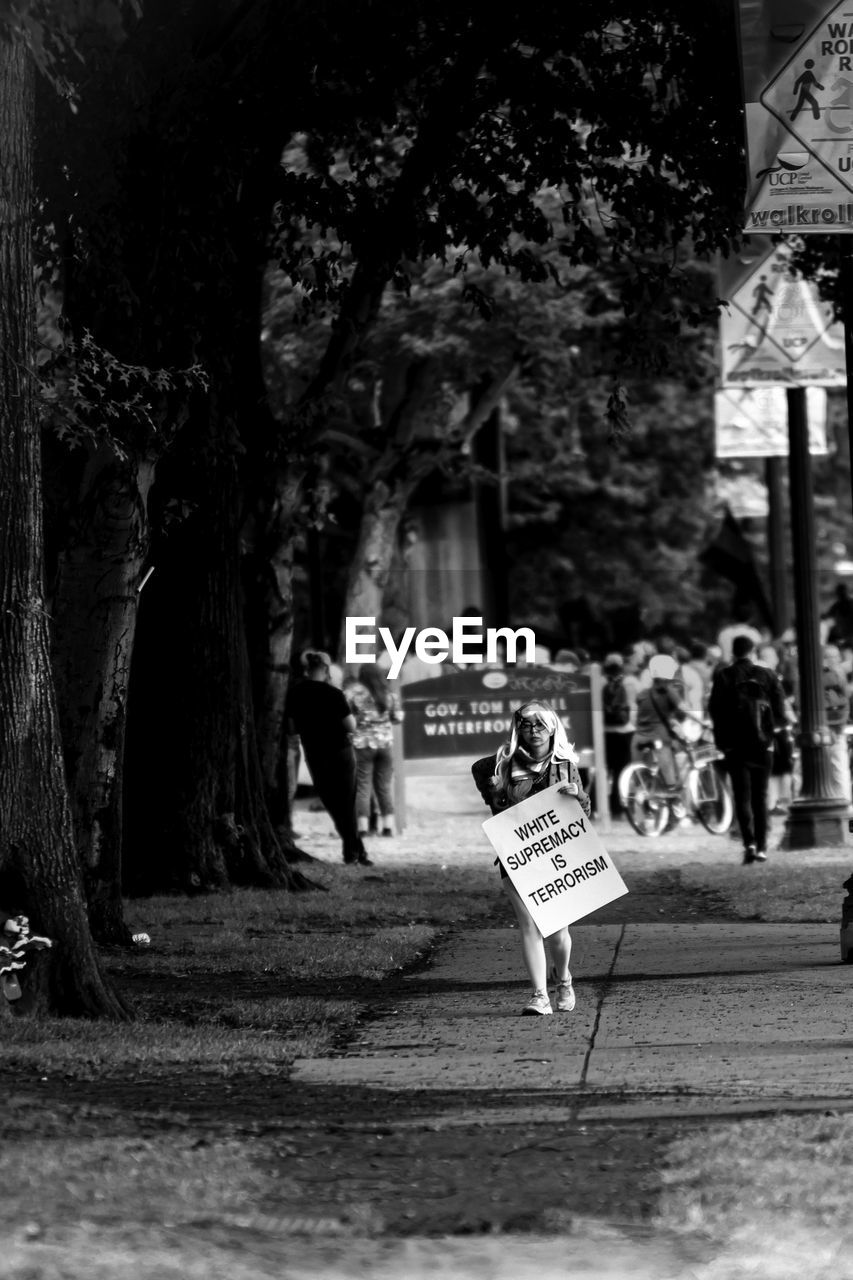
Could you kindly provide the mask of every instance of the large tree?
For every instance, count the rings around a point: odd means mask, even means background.
[[[0,885],[8,907],[31,916],[37,930],[55,941],[44,996],[48,1006],[61,1012],[120,1017],[128,1012],[103,979],[89,929],[64,776],[58,717],[51,672],[48,621],[45,603],[39,419],[36,402],[35,357],[36,316],[32,259],[34,59],[18,25],[1,23],[0,30],[0,249],[2,260],[0,299],[0,650],[3,659],[0,683]]]
[[[726,153],[720,113],[696,108],[708,88],[707,62],[719,77],[733,46],[707,15],[684,15],[665,5],[641,14],[624,5],[534,3],[495,10],[446,4],[341,6],[332,17],[304,4],[185,3],[148,6],[123,55],[104,71],[100,96],[89,81],[78,119],[100,124],[87,134],[86,160],[101,154],[100,216],[75,227],[75,299],[102,347],[118,340],[121,361],[178,365],[201,359],[212,376],[208,399],[191,408],[187,433],[154,487],[187,513],[157,549],[158,566],[142,610],[164,606],[159,642],[171,668],[162,681],[148,662],[141,711],[152,713],[137,761],[133,829],[141,859],[162,848],[178,882],[218,883],[235,875],[284,875],[286,869],[263,816],[251,754],[252,722],[240,636],[239,534],[248,496],[276,595],[286,606],[289,545],[312,455],[391,282],[407,278],[409,261],[446,254],[461,271],[472,254],[534,280],[543,272],[531,248],[550,234],[536,201],[544,183],[561,192],[568,264],[595,260],[587,196],[592,185],[615,250],[638,261],[625,297],[636,304],[671,297],[673,276],[664,265],[649,273],[638,260],[648,246],[674,245],[689,228],[703,250],[723,242],[732,225],[718,199],[734,146]],[[277,194],[280,234],[276,249],[289,272],[335,310],[330,339],[279,447],[257,371],[257,330],[269,211]],[[306,140],[307,167],[298,172],[278,168],[284,141],[299,130]],[[315,257],[303,232],[310,221],[333,229],[339,248]],[[77,193],[88,184],[78,156],[70,165]],[[351,171],[340,181],[331,162],[344,152]],[[158,748],[165,731],[172,754],[165,773]],[[291,69],[283,93],[280,66]]]
[[[266,815],[258,768],[241,609],[239,532],[242,520],[240,460],[264,417],[258,355],[259,293],[277,161],[287,132],[276,73],[307,12],[307,5],[159,4],[152,0],[119,51],[107,59],[91,47],[77,114],[44,133],[64,162],[50,168],[67,180],[49,193],[64,255],[61,283],[66,326],[78,335],[91,334],[97,352],[110,354],[109,376],[151,377],[148,418],[122,413],[90,429],[77,492],[66,496],[71,513],[58,557],[55,657],[67,730],[66,754],[78,820],[78,842],[101,935],[120,941],[121,813],[130,805],[129,882],[137,887],[208,887],[234,882],[299,884]],[[146,650],[137,664],[135,700],[129,688],[138,594],[146,558],[156,570],[142,599]],[[167,364],[202,369],[193,389],[149,372]],[[120,783],[127,715],[136,728],[127,788]],[[102,643],[93,648],[80,619],[100,618]],[[158,522],[149,543],[149,503],[153,501]]]

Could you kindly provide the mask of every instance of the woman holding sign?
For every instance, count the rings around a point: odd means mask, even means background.
[[[471,770],[481,795],[494,813],[498,813],[551,786],[562,783],[565,793],[576,797],[586,815],[590,815],[590,801],[582,786],[577,766],[578,758],[568,741],[561,720],[548,702],[538,701],[523,705],[514,713],[509,740],[494,755],[477,761]],[[513,906],[521,936],[523,959],[533,987],[533,994],[521,1012],[526,1015],[547,1015],[553,1013],[547,986],[549,971],[556,982],[556,1008],[561,1011],[571,1011],[576,1005],[570,970],[571,938],[567,926],[544,939],[502,865],[500,871],[504,890]]]

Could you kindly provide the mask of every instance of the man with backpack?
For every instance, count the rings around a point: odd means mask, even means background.
[[[766,861],[769,824],[768,792],[775,734],[784,730],[786,724],[783,691],[778,677],[768,668],[757,665],[752,659],[755,647],[751,635],[739,634],[732,640],[732,662],[715,673],[708,707],[716,745],[723,753],[732,788],[736,814],[744,847],[744,864]]]

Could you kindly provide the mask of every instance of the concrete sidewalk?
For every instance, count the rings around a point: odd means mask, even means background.
[[[375,1086],[387,1090],[422,1090],[436,1095],[436,1123],[443,1122],[438,1093],[465,1092],[467,1108],[456,1119],[494,1110],[499,1092],[501,1116],[514,1106],[520,1118],[545,1118],[552,1109],[605,1118],[736,1114],[799,1108],[853,1108],[853,966],[840,964],[839,923],[773,924],[750,922],[596,924],[594,915],[573,927],[573,970],[578,998],[574,1013],[541,1018],[519,1016],[528,991],[516,928],[478,930],[456,936],[439,949],[429,970],[405,978],[386,1005],[375,1008],[358,1039],[340,1057],[297,1062],[294,1081]],[[466,775],[455,778],[410,779],[409,823],[402,837],[370,844],[379,876],[384,866],[429,866],[446,875],[461,866],[491,868],[492,856],[480,826],[488,814]],[[741,868],[738,842],[710,835],[695,825],[652,841],[640,838],[623,822],[602,838],[623,874],[676,869],[685,863]],[[303,810],[297,821],[312,833],[311,848],[336,863],[340,852],[326,817]],[[789,862],[803,855],[775,853],[783,823],[775,818],[770,863],[744,870],[746,875],[773,875],[775,858]],[[838,865],[839,887],[853,864],[853,847],[819,851],[822,861]]]
[[[515,929],[480,930],[456,937],[439,951],[430,970],[407,977],[342,1056],[297,1062],[293,1083],[364,1086],[435,1094],[435,1123],[468,1123],[492,1112],[499,1091],[501,1120],[538,1120],[569,1111],[575,1119],[746,1114],[803,1108],[853,1108],[853,968],[840,964],[837,926],[746,923],[575,925],[572,967],[578,998],[574,1013],[535,1018],[519,1016],[527,991]],[[464,1105],[447,1116],[439,1094],[465,1094]]]

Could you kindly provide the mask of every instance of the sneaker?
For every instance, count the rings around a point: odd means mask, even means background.
[[[576,1000],[571,977],[564,981],[558,981],[556,992],[556,1009],[559,1011],[571,1011],[575,1008]]]
[[[362,853],[357,859],[358,865],[363,866],[367,866],[369,867],[374,865],[373,860],[368,857],[366,853]]]
[[[522,1015],[548,1015],[552,1014],[552,1010],[549,997],[546,991],[534,991],[531,998],[522,1010]]]
[[[767,855],[765,850],[761,849],[756,849],[754,856],[755,861],[763,862],[767,861]]]
[[[755,845],[752,844],[745,847],[744,853],[743,864],[750,864],[757,860],[757,850]]]

